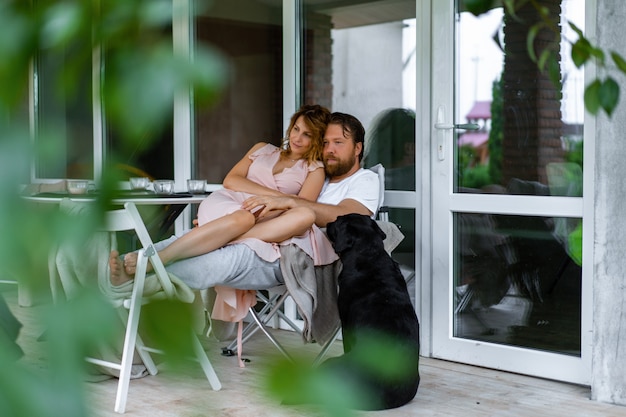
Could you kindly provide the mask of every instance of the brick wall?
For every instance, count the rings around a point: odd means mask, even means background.
[[[329,16],[313,13],[306,13],[305,36],[303,51],[305,52],[305,61],[303,64],[303,103],[310,104],[319,104],[331,108],[333,88],[332,83],[332,46],[331,33],[332,23]]]
[[[522,22],[508,15],[505,16],[504,39],[505,44],[504,83],[504,133],[502,149],[502,177],[504,186],[513,178],[540,182],[547,185],[546,164],[550,162],[562,162],[564,152],[561,146],[562,125],[560,105],[560,92],[549,79],[547,74],[542,73],[528,55],[527,48],[527,34],[533,23],[538,21],[538,16],[534,7],[528,3],[517,15]],[[546,48],[553,44],[556,35],[551,30],[543,30],[538,33],[535,44],[537,57]],[[560,0],[542,0],[538,2],[548,9],[553,20],[560,23]]]

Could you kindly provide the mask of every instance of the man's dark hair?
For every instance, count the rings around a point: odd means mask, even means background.
[[[358,157],[360,162],[362,160],[365,148],[364,140],[365,136],[365,129],[359,120],[355,117],[351,115],[339,112],[333,112],[330,117],[329,124],[337,124],[342,126],[344,137],[352,139],[356,145],[356,143],[362,143],[362,149]]]

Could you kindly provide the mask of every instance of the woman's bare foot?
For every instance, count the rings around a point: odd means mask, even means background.
[[[131,277],[135,275],[137,264],[137,260],[138,256],[137,252],[130,252],[126,254],[125,253],[123,263],[123,268],[126,274]],[[150,272],[153,270],[151,265],[149,261],[146,266],[146,272]]]
[[[119,251],[113,250],[110,254],[109,260],[110,276],[110,281],[113,286],[117,286],[129,281],[133,279],[133,275],[126,273],[125,266],[119,256]]]

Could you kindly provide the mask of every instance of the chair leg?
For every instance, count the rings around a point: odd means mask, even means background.
[[[290,294],[286,291],[281,294],[273,297],[271,299],[261,296],[262,301],[266,304],[258,313],[252,308],[249,309],[250,314],[256,322],[262,323],[262,326],[251,322],[242,330],[242,344],[249,340],[260,328],[267,335],[267,331],[265,325],[277,314],[291,326],[294,330],[301,331],[289,318],[288,319],[280,309],[289,295]],[[237,338],[235,338],[228,346],[222,349],[223,355],[232,356],[237,352]]]
[[[124,413],[125,409],[130,380],[130,376],[134,353],[138,326],[138,313],[131,310],[129,313],[120,368],[118,386],[114,410],[118,413]]]
[[[158,373],[158,369],[150,353],[146,350],[146,346],[138,333],[137,335],[136,344],[136,348],[139,355],[142,361],[149,373],[149,374],[154,376]]]
[[[221,383],[210,362],[200,342],[197,337],[193,335],[192,339],[193,346],[197,359],[201,366],[211,386],[214,391],[219,391],[222,387]]]
[[[250,322],[245,327],[242,332],[242,343],[244,343],[259,329],[254,322]],[[278,296],[272,297],[271,300],[259,294],[259,296],[265,304],[262,308],[258,313],[259,316],[264,316],[267,312],[272,306]],[[236,352],[237,342],[237,338],[235,338],[229,345],[222,349],[224,354],[232,355]],[[253,306],[248,310],[253,312]]]
[[[137,340],[137,336],[144,282],[147,262],[147,258],[144,257],[140,250],[137,262],[137,269],[135,277],[126,327],[123,351],[117,392],[114,411],[118,413],[124,413],[125,409],[130,379],[131,369]]]
[[[251,313],[254,320],[257,324],[260,329],[270,340],[281,353],[289,360],[293,363],[293,359],[291,357],[282,346],[278,341],[266,328],[264,324],[263,324],[255,311],[252,311]]]

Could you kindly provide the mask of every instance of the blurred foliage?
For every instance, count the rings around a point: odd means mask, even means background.
[[[573,140],[566,138],[566,141],[569,145],[567,149],[565,157],[566,161],[578,164],[582,169],[583,165],[583,152],[584,142],[581,140]]]
[[[546,71],[554,84],[560,87],[560,70],[558,56],[562,39],[560,25],[551,17],[549,9],[543,5],[540,0],[461,0],[462,6],[476,16],[487,12],[493,8],[503,6],[506,13],[516,19],[521,20],[517,13],[523,7],[532,6],[538,13],[539,19],[531,25],[527,37],[527,48],[529,55],[542,71]],[[617,82],[610,72],[615,71],[626,75],[626,60],[619,52],[612,50],[606,51],[591,42],[575,24],[569,21],[567,23],[576,34],[577,39],[565,39],[571,46],[571,57],[577,68],[593,63],[598,69],[598,76],[586,86],[584,96],[585,107],[591,114],[595,115],[602,110],[610,117],[619,103],[620,93],[620,88]],[[541,49],[541,53],[537,55],[535,51],[535,41],[538,33],[543,30],[548,30],[553,32],[555,36],[552,44]]]
[[[114,157],[105,167],[99,184],[100,196],[92,215],[80,219],[68,217],[52,207],[28,203],[19,197],[20,184],[28,182],[35,154],[54,160],[57,150],[56,140],[64,131],[53,128],[34,132],[28,108],[29,81],[39,53],[63,55],[63,68],[55,82],[55,93],[68,100],[79,92],[76,85],[79,74],[90,73],[95,58],[102,59],[100,92],[109,123],[130,143],[149,136],[163,128],[164,121],[170,119],[174,94],[189,88],[198,104],[210,105],[228,83],[228,67],[224,58],[214,50],[200,45],[194,50],[193,59],[173,52],[171,26],[174,16],[188,16],[186,9],[174,10],[171,0],[90,0],[0,0],[0,146],[0,259],[3,269],[3,279],[14,278],[32,293],[34,301],[49,303],[48,253],[56,245],[80,245],[98,229],[119,175],[114,168]],[[101,344],[110,341],[118,319],[117,314],[101,296],[95,284],[73,295],[69,301],[50,304],[37,319],[46,331],[46,364],[44,369],[32,369],[27,358],[16,361],[6,352],[0,350],[0,416],[44,416],[83,417],[90,414],[84,392],[85,354]],[[163,326],[155,334],[169,336],[170,341],[179,338],[179,332],[192,326],[186,307],[169,304],[161,309],[148,309],[142,318],[153,330],[159,322]],[[191,344],[165,344],[175,357],[187,357]],[[44,126],[63,126],[64,120],[45,120]],[[38,114],[35,119],[39,121],[51,115]],[[200,10],[204,3],[197,0],[195,10]]]
[[[462,171],[461,182],[462,187],[477,189],[481,189],[481,188],[489,185],[494,184],[489,174],[489,165],[475,165],[477,166],[468,167]]]
[[[471,145],[464,145],[459,148],[458,153],[459,187],[479,189],[482,187],[493,183],[492,179],[490,176],[489,164],[481,164],[479,163],[476,151]]]
[[[405,380],[412,380],[416,375],[416,369],[409,368],[406,363],[415,363],[410,359],[418,354],[410,347],[394,338],[379,332],[365,330],[357,336],[358,342],[348,354],[328,359],[319,366],[313,366],[304,358],[288,359],[282,356],[275,359],[265,373],[265,380],[261,382],[271,396],[275,397],[284,404],[313,406],[321,409],[330,417],[347,417],[355,415],[353,410],[366,409],[379,406],[377,393],[372,391],[362,378],[375,376],[374,380],[395,383]]]

